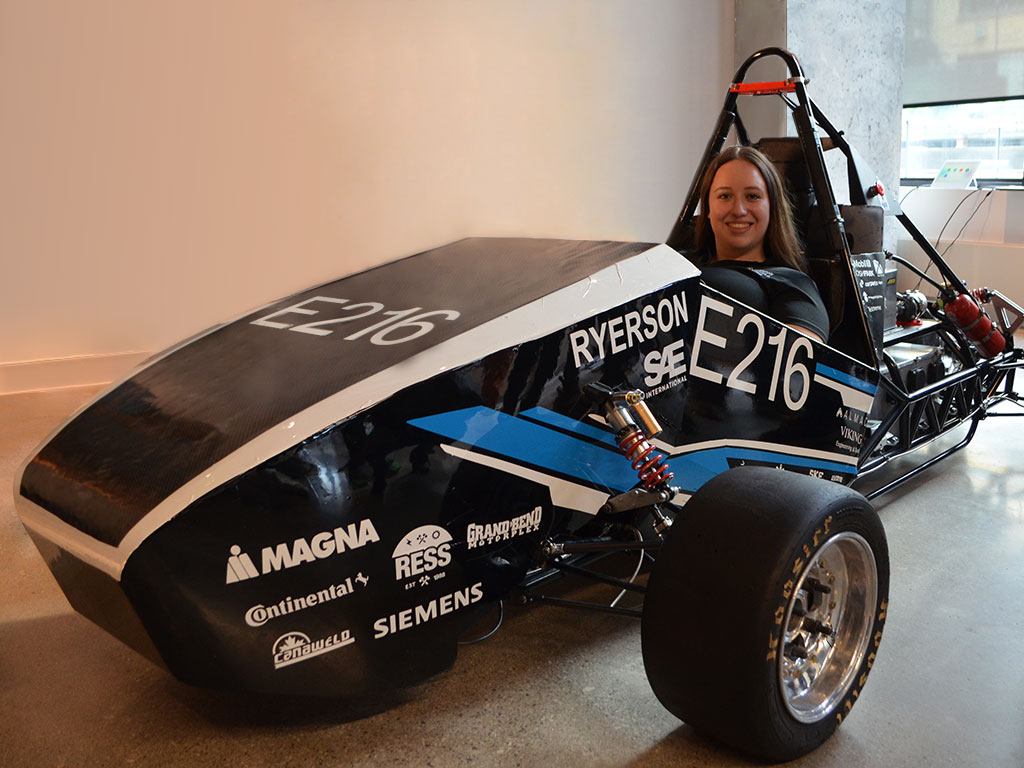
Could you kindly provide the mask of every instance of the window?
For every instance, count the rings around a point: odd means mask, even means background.
[[[1024,97],[999,100],[911,106],[903,108],[902,132],[901,177],[907,179],[932,179],[945,161],[981,161],[978,178],[1020,183],[1024,174]]]
[[[945,161],[982,161],[977,178],[1020,183],[1024,174],[1024,0],[907,0],[903,96],[906,105],[903,111],[901,176],[906,179],[932,179]]]

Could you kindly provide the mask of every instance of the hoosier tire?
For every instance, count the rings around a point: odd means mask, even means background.
[[[889,573],[887,544],[881,522],[869,502],[853,490],[826,481],[767,468],[739,467],[713,478],[687,503],[669,533],[650,576],[642,623],[642,652],[648,680],[661,703],[671,712],[700,731],[748,754],[774,761],[795,759],[822,744],[850,712],[875,661],[886,613]]]

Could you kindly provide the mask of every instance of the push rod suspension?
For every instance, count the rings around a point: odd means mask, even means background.
[[[551,549],[553,554],[570,554],[590,552],[606,552],[648,550],[658,550],[663,542],[657,541],[635,541],[631,542],[609,541],[582,541],[580,542],[572,542],[552,544]]]
[[[571,600],[541,595],[532,595],[528,597],[529,602],[543,603],[561,607],[573,608],[636,618],[642,618],[642,611],[634,609],[621,608],[595,603]]]
[[[646,587],[637,584],[566,563],[555,559],[550,562],[553,567],[561,571],[578,575],[596,581],[630,591],[641,593],[646,593]]]

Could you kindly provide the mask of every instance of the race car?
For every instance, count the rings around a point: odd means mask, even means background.
[[[998,403],[1020,404],[1012,379],[1023,358],[1012,338],[1024,312],[998,291],[970,291],[885,194],[863,161],[809,99],[798,60],[782,49],[764,49],[739,69],[680,216],[665,244],[501,238],[466,239],[312,288],[207,331],[151,358],[80,411],[32,453],[14,480],[18,514],[75,609],[188,684],[236,690],[358,698],[423,681],[454,663],[459,638],[490,611],[509,601],[601,610],[640,619],[645,669],[654,693],[671,712],[711,737],[764,760],[790,760],[819,746],[849,714],[876,658],[886,617],[889,567],[884,528],[868,500],[849,485],[967,422],[966,437],[868,494],[880,494],[965,445]],[[736,108],[740,95],[786,98],[800,135],[758,142],[788,180],[814,276],[830,314],[832,334],[822,343],[705,285],[688,254],[702,173],[731,132],[750,144]],[[641,597],[642,609],[591,603],[546,593],[550,581],[566,573],[593,579]],[[882,225],[887,214],[905,225],[936,266],[936,278],[881,249]],[[831,148],[847,157],[851,205],[837,206],[822,157]],[[749,65],[766,56],[781,57],[792,76],[779,83],[743,83]],[[919,273],[935,296],[895,292],[894,262]],[[630,580],[596,570],[608,553],[634,553],[638,566]]]

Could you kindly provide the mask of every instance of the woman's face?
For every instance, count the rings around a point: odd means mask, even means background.
[[[766,185],[760,171],[751,163],[740,158],[724,163],[715,174],[710,187],[708,216],[715,239],[716,258],[724,260],[765,261],[765,255],[763,246],[770,216],[770,205]]]

